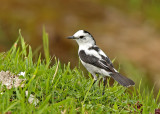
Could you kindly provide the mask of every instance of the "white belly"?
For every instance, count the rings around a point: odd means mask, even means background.
[[[94,66],[90,64],[86,63],[82,61],[81,61],[85,68],[92,74],[92,73],[96,74],[97,73],[103,76],[109,76],[110,77],[109,73],[110,75],[110,72],[106,72],[105,70]]]

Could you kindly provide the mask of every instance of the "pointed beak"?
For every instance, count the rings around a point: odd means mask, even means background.
[[[70,36],[66,38],[70,39],[76,39],[76,37],[72,36]]]

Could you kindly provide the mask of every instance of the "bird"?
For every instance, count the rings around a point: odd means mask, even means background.
[[[76,41],[77,42],[79,46],[78,53],[80,60],[84,67],[91,73],[94,78],[93,86],[95,82],[96,84],[97,78],[97,74],[102,76],[103,78],[103,90],[102,94],[103,96],[105,91],[106,77],[110,77],[117,81],[119,84],[125,87],[129,87],[135,85],[134,81],[120,74],[114,67],[111,60],[109,58],[96,44],[96,42],[94,38],[88,31],[84,30],[79,30],[72,36],[67,37],[68,39],[72,39]]]

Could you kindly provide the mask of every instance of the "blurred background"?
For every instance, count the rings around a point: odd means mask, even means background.
[[[50,50],[51,56],[55,56],[60,59],[61,63],[68,63],[70,60],[72,68],[78,65],[78,53],[77,55],[78,46],[75,41],[68,40],[66,37],[74,34],[78,30],[83,29],[89,31],[94,37],[96,41],[98,46],[112,59],[116,58],[114,65],[117,69],[120,67],[120,72],[125,75],[131,78],[135,81],[137,86],[138,86],[141,79],[142,86],[151,89],[154,85],[155,89],[155,94],[160,88],[160,0],[92,0],[28,0],[1,0],[0,7],[0,52],[9,50],[18,37],[18,32],[20,28],[25,39],[26,43],[30,44],[34,51],[43,52],[42,39],[42,30],[44,25],[49,35]]]

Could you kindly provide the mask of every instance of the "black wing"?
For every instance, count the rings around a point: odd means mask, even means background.
[[[92,55],[87,55],[84,50],[81,50],[79,53],[79,55],[80,59],[84,62],[92,65],[103,69],[107,71],[108,72],[115,72],[115,71],[112,66],[112,64],[108,63],[108,61],[107,60],[102,58],[103,59],[99,60],[100,59]]]
[[[98,54],[102,57],[103,63],[107,65],[108,66],[114,67],[113,66],[113,65],[111,61],[107,56],[100,53],[100,52],[104,52],[101,50],[100,49],[98,46],[93,46],[88,49],[90,50],[96,50],[94,51],[98,52]]]
[[[103,62],[104,60],[104,64],[108,65],[106,66],[114,67],[110,59],[109,58],[104,56],[100,54],[100,57],[101,55]]]

